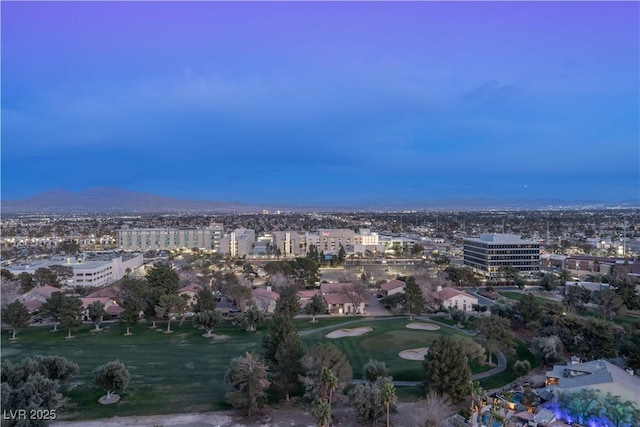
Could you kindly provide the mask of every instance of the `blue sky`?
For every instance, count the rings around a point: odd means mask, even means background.
[[[81,190],[90,187],[116,187],[187,199],[296,204],[394,203],[456,198],[625,200],[640,194],[640,4],[636,2],[480,2],[376,2],[260,3],[187,2],[2,2],[2,199],[16,199],[53,189]]]

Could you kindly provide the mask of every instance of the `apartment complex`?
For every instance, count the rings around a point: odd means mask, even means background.
[[[220,242],[220,253],[224,254],[228,254],[232,257],[240,257],[249,255],[256,241],[255,231],[251,229],[236,229],[222,238]]]
[[[483,276],[489,278],[499,277],[501,268],[510,266],[522,273],[528,274],[538,272],[540,268],[540,246],[538,242],[529,240],[523,240],[520,236],[508,234],[484,234],[477,238],[464,238],[464,265],[471,267],[474,271]]]
[[[135,229],[125,228],[118,230],[118,245],[121,250],[133,251],[136,250],[144,251],[149,250],[173,250],[183,248],[191,249],[196,248],[203,250],[218,251],[223,234],[224,228],[222,224],[214,223],[208,227],[196,228],[139,228]]]

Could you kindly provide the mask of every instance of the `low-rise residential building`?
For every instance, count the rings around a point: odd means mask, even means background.
[[[101,303],[105,311],[105,316],[118,316],[123,310],[122,308],[115,299],[104,297],[86,297],[81,299],[83,307],[83,311],[82,318],[86,321],[90,320],[89,315],[89,306],[97,301]]]
[[[365,300],[363,296],[356,292],[353,283],[323,283],[321,286],[321,293],[326,302],[327,308],[330,314],[364,314],[365,304]]]
[[[438,286],[437,291],[431,293],[435,302],[445,308],[456,308],[465,311],[472,311],[473,305],[478,304],[478,299],[475,297],[457,289],[449,287],[444,287]]]
[[[180,288],[178,291],[179,295],[183,295],[187,298],[186,307],[190,310],[194,308],[197,302],[197,295],[201,288],[199,285],[192,285],[194,284]]]
[[[268,286],[264,288],[256,288],[251,290],[252,299],[255,304],[257,308],[269,314],[273,314],[275,310],[276,304],[279,298],[279,293],[272,291],[272,287]]]
[[[400,293],[405,293],[406,283],[397,279],[393,280],[389,281],[380,285],[380,293],[385,296],[389,296]]]
[[[44,285],[46,286],[36,287],[25,293],[18,298],[26,307],[29,311],[31,313],[38,311],[44,302],[55,292],[61,292],[61,289],[54,287]]]
[[[582,389],[591,389],[602,395],[610,393],[614,396],[619,396],[624,400],[635,402],[640,402],[640,377],[636,376],[632,370],[625,370],[602,359],[598,360],[583,362],[574,357],[571,362],[565,365],[555,365],[552,370],[546,373],[546,387],[556,391],[576,391]]]

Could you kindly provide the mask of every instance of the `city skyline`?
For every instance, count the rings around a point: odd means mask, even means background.
[[[3,2],[2,7],[2,200],[16,199],[59,188],[76,191],[91,187],[115,187],[182,199],[294,204],[395,203],[457,198],[595,200],[609,202],[638,198],[640,182],[639,4],[635,2],[491,2],[473,3],[451,2],[299,2],[193,2],[185,3],[163,2]]]

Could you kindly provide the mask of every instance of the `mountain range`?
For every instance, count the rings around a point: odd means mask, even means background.
[[[264,204],[254,205],[230,201],[205,201],[176,199],[148,193],[143,193],[115,188],[90,188],[80,192],[73,192],[65,190],[56,190],[44,192],[27,198],[16,200],[1,200],[2,213],[63,213],[138,212],[142,213],[165,212],[243,212],[267,209],[277,209],[287,211],[387,211],[410,210],[509,210],[611,208],[640,208],[640,200],[628,200],[617,203],[608,203],[590,200],[577,200],[571,201],[538,199],[534,200],[460,199],[451,199],[417,202],[391,203],[382,202],[375,204],[344,206],[313,206]]]

